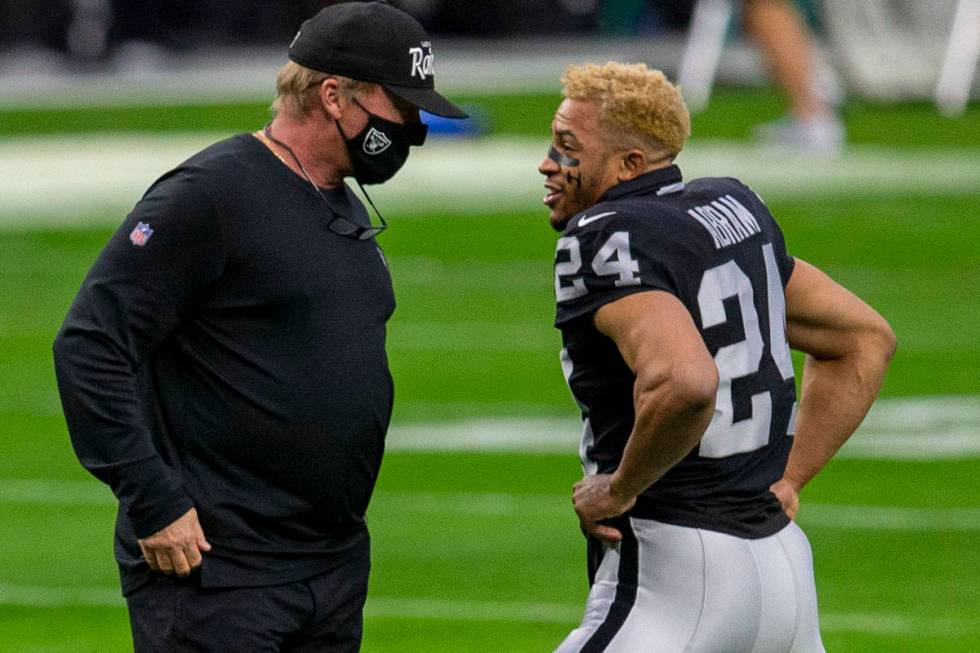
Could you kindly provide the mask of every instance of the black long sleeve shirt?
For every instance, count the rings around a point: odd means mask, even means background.
[[[362,205],[345,186],[326,193],[329,205],[250,134],[241,134],[210,146],[155,182],[106,246],[86,278],[54,343],[56,371],[65,415],[75,452],[85,468],[111,487],[120,504],[116,530],[116,552],[126,593],[149,577],[136,541],[165,527],[194,505],[212,549],[201,567],[204,586],[264,585],[297,580],[328,568],[366,538],[364,516],[380,464],[394,394],[385,353],[385,325],[395,306],[387,264],[375,240],[359,241],[330,232],[325,226],[334,212],[363,223],[367,218]]]

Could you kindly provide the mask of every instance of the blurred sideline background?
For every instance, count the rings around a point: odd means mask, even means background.
[[[718,0],[523,0],[405,0],[393,3],[419,17],[433,36],[439,90],[471,109],[474,118],[460,130],[432,121],[434,136],[395,179],[371,194],[393,226],[382,238],[400,302],[388,335],[397,406],[371,518],[374,563],[364,651],[550,651],[579,620],[586,590],[583,544],[569,502],[569,488],[580,475],[576,448],[581,428],[558,365],[551,269],[555,236],[547,226],[537,165],[547,148],[551,116],[560,99],[559,78],[566,64],[614,60],[646,63],[681,81],[694,113],[692,139],[678,161],[687,176],[737,175],[760,192],[784,228],[791,253],[818,264],[874,305],[893,323],[901,345],[880,400],[859,432],[804,495],[800,521],[814,545],[825,644],[832,651],[977,651],[980,643],[980,497],[976,487],[980,446],[980,137],[976,59],[980,4],[974,0],[807,0],[793,5],[814,36],[814,89],[846,129],[845,145],[829,154],[761,138],[756,127],[784,122],[788,104],[782,89],[770,83],[767,62],[741,28],[741,3]],[[314,1],[0,1],[0,651],[129,651],[127,622],[111,555],[112,496],[80,468],[70,450],[51,370],[50,343],[80,282],[112,230],[155,178],[197,150],[232,133],[257,129],[268,120],[275,75],[298,24],[326,3]]]

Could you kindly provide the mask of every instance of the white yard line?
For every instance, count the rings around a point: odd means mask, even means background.
[[[445,415],[503,412],[509,416],[423,422],[403,422],[394,424],[388,432],[386,447],[388,451],[444,452],[449,451],[576,454],[582,427],[578,416],[552,417],[537,416],[550,409],[531,404],[454,403],[406,400],[398,404],[402,414]],[[864,423],[838,454],[842,458],[907,460],[943,460],[980,458],[980,395],[882,399],[876,402]],[[543,332],[530,333],[518,324],[501,328],[498,346],[500,350],[523,351],[533,343],[536,351],[552,338]],[[391,347],[415,350],[438,350],[437,343],[429,336],[424,336],[425,326],[409,325],[410,338],[392,335]],[[57,401],[26,397],[24,402],[33,402],[31,409],[40,414],[61,415]],[[477,329],[463,334],[462,341],[466,347],[476,347],[483,330]],[[528,334],[524,345],[520,341],[522,334]],[[417,344],[410,342],[417,336],[421,339]]]
[[[156,178],[199,149],[225,136],[221,134],[154,133],[116,134],[99,134],[14,137],[0,140],[0,227],[98,225],[116,225]],[[738,175],[766,198],[903,192],[956,193],[980,192],[980,158],[972,151],[906,150],[854,145],[840,160],[798,160],[768,154],[752,144],[694,140],[678,160],[687,177],[710,175]],[[391,212],[410,213],[445,211],[463,214],[516,210],[542,211],[543,180],[535,170],[548,144],[545,134],[538,140],[499,138],[475,140],[432,140],[431,144],[414,152],[406,168],[392,181],[371,191],[373,199]]]
[[[944,460],[980,458],[980,396],[938,396],[878,400],[863,424],[837,455],[842,458],[899,460]],[[582,425],[575,416],[564,417],[484,418],[459,421],[392,425],[385,446],[388,451],[518,453],[543,453],[576,455]],[[30,479],[0,479],[0,502],[95,505],[113,502],[111,494],[96,481],[81,481]],[[849,519],[838,515],[826,519],[842,525]],[[851,521],[861,522],[863,515]]]
[[[118,588],[102,587],[62,587],[24,586],[0,584],[0,605],[7,605],[37,607],[118,607],[124,605],[124,601]]]
[[[274,97],[276,72],[286,61],[286,47],[238,46],[171,52],[148,50],[117,58],[104,70],[78,74],[57,58],[11,52],[0,58],[0,106],[21,108],[130,107],[247,101],[270,103]],[[655,46],[648,38],[594,38],[551,36],[545,40],[531,36],[490,39],[440,38],[438,44],[438,88],[451,98],[463,93],[504,94],[515,92],[560,92],[560,77],[568,64],[589,61],[643,61],[672,75],[685,41],[682,34],[658,35]],[[751,46],[737,39],[726,46],[726,57],[719,64],[718,81],[760,83],[766,79]]]
[[[980,532],[980,508],[959,507],[939,508],[813,504],[803,500],[798,518],[803,527],[812,526],[825,529],[874,530],[903,531]]]
[[[116,501],[108,487],[95,480],[10,479],[0,479],[0,504],[49,505],[93,506],[106,506],[115,505]]]
[[[380,597],[370,596],[365,607],[365,616],[369,618],[394,618],[481,622],[504,621],[524,623],[574,624],[580,621],[583,609],[580,605],[559,603],[485,601],[408,597]],[[825,613],[820,616],[823,632],[854,632],[887,635],[960,635],[976,633],[979,629],[977,623],[967,619],[947,618],[938,621],[892,613]],[[0,606],[45,607],[98,607],[123,608],[124,601],[117,588],[103,587],[61,587],[21,586],[0,584]]]
[[[543,494],[532,495],[468,492],[380,491],[375,494],[371,508],[373,515],[395,514],[478,516],[487,518],[504,517],[523,517],[530,514],[559,518],[571,514],[567,495]],[[855,530],[884,530],[906,532],[941,531],[980,532],[980,507],[923,507],[821,504],[805,502],[801,505],[800,522],[804,527]],[[115,500],[107,489],[95,481],[64,481],[0,479],[0,504],[98,506],[111,507]]]
[[[103,70],[79,74],[57,57],[37,52],[8,51],[0,59],[0,106],[21,108],[110,107],[132,107],[239,101],[271,102],[274,96],[276,71],[286,62],[286,50],[283,46],[203,47],[178,53],[136,49],[131,56],[118,56]],[[438,88],[453,99],[461,93],[501,95],[516,92],[548,92],[560,96],[560,78],[568,64],[609,61],[644,62],[674,78],[686,40],[682,33],[659,34],[654,42],[643,36],[617,38],[550,35],[545,39],[534,36],[495,38],[441,37],[438,42]],[[759,85],[767,78],[756,50],[742,39],[731,39],[717,70],[717,82]]]
[[[972,396],[882,399],[876,402],[864,423],[838,454],[842,457],[869,459],[930,460],[980,457],[980,397]],[[486,418],[455,422],[394,425],[388,439],[388,450],[522,452],[544,452],[565,453],[576,450],[582,427],[576,418],[529,418]]]
[[[804,501],[801,505],[800,522],[805,527],[833,528],[855,530],[946,531],[980,532],[980,508],[964,507],[925,508],[921,507],[819,504]],[[479,515],[487,517],[524,516],[530,514],[559,516],[571,513],[568,495],[523,495],[500,493],[381,492],[377,493],[371,508],[377,513],[381,512],[448,515]]]

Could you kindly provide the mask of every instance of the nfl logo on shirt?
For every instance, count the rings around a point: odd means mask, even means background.
[[[145,245],[153,233],[153,229],[148,224],[139,222],[130,234],[129,238],[134,245],[141,247]]]

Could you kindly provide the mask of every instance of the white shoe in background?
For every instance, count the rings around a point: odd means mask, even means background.
[[[832,158],[841,154],[845,144],[845,129],[841,120],[834,113],[804,119],[788,116],[776,121],[757,126],[754,131],[757,138],[763,145],[784,151],[809,156]]]

